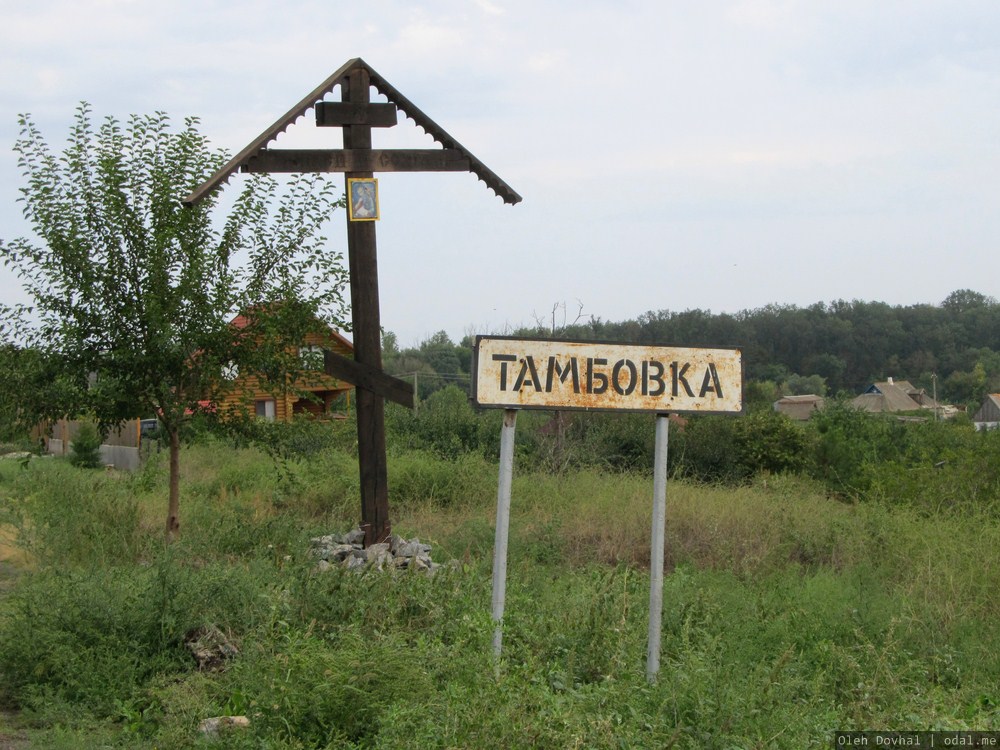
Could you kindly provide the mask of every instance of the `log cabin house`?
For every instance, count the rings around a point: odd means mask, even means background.
[[[298,348],[300,357],[308,363],[309,377],[278,394],[265,388],[255,376],[243,376],[233,367],[222,375],[234,381],[232,387],[216,406],[222,414],[251,407],[259,418],[273,421],[289,422],[297,415],[311,414],[321,418],[344,418],[350,410],[352,384],[324,373],[324,349],[353,359],[353,343],[334,329],[328,329],[328,333],[310,333]],[[238,315],[229,324],[241,329],[248,327],[248,319],[243,315]],[[301,392],[307,392],[311,396],[303,396]]]

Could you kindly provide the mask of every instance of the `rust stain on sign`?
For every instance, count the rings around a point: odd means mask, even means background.
[[[742,412],[743,407],[743,379],[742,356],[740,349],[707,349],[575,341],[478,336],[476,342],[472,400],[479,406],[502,408],[568,409],[667,412],[726,413]]]

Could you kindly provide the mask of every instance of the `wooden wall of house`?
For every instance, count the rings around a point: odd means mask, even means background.
[[[299,396],[291,391],[275,394],[263,387],[256,376],[241,376],[237,375],[231,392],[218,404],[221,413],[236,412],[247,409],[254,414],[256,401],[274,400],[274,420],[279,421],[291,421]],[[352,385],[321,372],[309,374],[307,381],[299,384],[299,389],[317,393],[333,392],[340,393],[351,391]],[[325,337],[319,334],[309,334],[302,346],[318,346],[348,357],[353,357],[353,350],[349,343],[335,335]],[[309,403],[303,405],[303,409],[311,413],[322,414],[325,410],[317,404]]]

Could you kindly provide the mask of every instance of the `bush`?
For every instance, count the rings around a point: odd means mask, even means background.
[[[463,453],[479,450],[477,417],[470,405],[467,394],[456,386],[447,386],[431,395],[416,411],[409,411],[398,408],[387,409],[387,428],[407,447],[429,449],[446,458],[454,458]]]
[[[906,442],[898,459],[869,467],[866,496],[896,505],[909,505],[923,514],[936,515],[943,513],[978,514],[1000,514],[1000,432],[994,431],[976,433],[970,426],[931,422],[907,427]]]
[[[41,573],[24,580],[5,607],[6,615],[0,627],[0,699],[15,706],[42,709],[51,699],[72,703],[102,716],[112,715],[117,703],[130,699],[150,675],[179,662],[179,636],[172,644],[164,642],[153,604],[144,594],[142,576],[114,570],[85,573]]]
[[[671,463],[677,473],[700,481],[735,483],[743,482],[762,472],[777,474],[802,472],[811,462],[813,449],[810,436],[786,416],[767,409],[736,417],[709,415],[692,418],[677,441],[672,438],[671,452],[676,455]]]
[[[214,433],[230,440],[235,447],[255,446],[266,452],[273,458],[280,461],[300,461],[323,453],[337,447],[348,447],[356,443],[356,426],[353,420],[318,420],[310,415],[298,415],[291,422],[269,421],[253,417],[229,419],[214,425]]]
[[[622,413],[575,413],[566,435],[575,466],[586,465],[623,471],[652,469],[655,443],[655,417],[650,414]]]
[[[736,442],[740,462],[753,473],[766,472],[773,474],[798,473],[805,469],[811,461],[812,445],[810,437],[806,431],[786,416],[769,409],[749,413],[736,422]]]
[[[439,507],[458,507],[478,504],[485,498],[496,497],[497,470],[476,454],[465,454],[453,460],[447,460],[426,451],[409,451],[400,455],[391,457],[388,464],[388,478],[394,506],[398,508],[418,507],[426,503]]]
[[[277,574],[266,561],[234,566],[225,561],[202,561],[193,566],[184,561],[191,554],[181,541],[142,566],[81,567],[68,570],[54,567],[22,575],[17,588],[5,596],[0,621],[0,704],[40,711],[71,704],[76,715],[82,710],[101,718],[117,718],[124,705],[143,701],[151,681],[192,671],[197,666],[184,644],[189,633],[209,623],[238,640],[242,634],[268,624],[275,609],[262,594]]]
[[[98,468],[101,464],[100,448],[102,441],[101,436],[96,427],[88,422],[84,422],[80,426],[78,431],[71,444],[70,463],[81,468]]]

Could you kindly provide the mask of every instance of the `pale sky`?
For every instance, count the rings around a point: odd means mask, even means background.
[[[524,197],[522,204],[507,207],[470,173],[379,174],[381,218],[377,226],[382,325],[410,346],[443,328],[456,340],[466,333],[497,333],[550,316],[554,304],[616,322],[654,310],[734,312],[774,303],[800,305],[854,298],[899,304],[936,303],[962,287],[1000,298],[1000,4],[993,0],[699,0],[462,0],[342,3],[312,1],[0,0],[0,239],[27,234],[17,200],[21,179],[13,151],[19,113],[30,112],[51,145],[62,148],[78,101],[90,101],[96,118],[166,110],[177,124],[196,114],[213,145],[237,152],[351,57],[363,59]],[[373,134],[375,148],[436,146],[410,120]],[[339,137],[305,119],[275,146],[339,147]],[[332,250],[347,252],[343,216],[335,216],[327,230]],[[0,301],[20,300],[15,279],[0,271]]]

